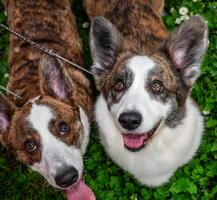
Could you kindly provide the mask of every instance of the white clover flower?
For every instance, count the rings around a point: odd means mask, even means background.
[[[192,11],[189,16],[193,16],[194,14]]]
[[[203,115],[209,115],[210,113],[210,111],[204,110],[202,111]]]
[[[4,10],[4,15],[7,16],[7,12],[5,11]]]
[[[189,17],[188,15],[184,15],[180,17],[180,20],[182,21],[186,21],[190,18]]]
[[[194,2],[198,2],[198,0],[191,0]]]
[[[175,8],[173,7],[171,7],[170,11],[172,14],[175,10]]]
[[[184,15],[180,17],[175,20],[175,24],[179,24],[184,21],[186,21],[190,18],[189,17],[188,15]]]
[[[178,18],[175,20],[175,24],[179,24],[183,21],[179,18]]]
[[[84,22],[82,25],[83,28],[86,29],[89,27],[90,23],[88,22]]]
[[[9,74],[7,72],[5,75],[4,73],[4,78],[8,78],[9,76]]]
[[[188,12],[188,8],[186,7],[182,7],[179,9],[179,13],[182,15],[186,15]]]

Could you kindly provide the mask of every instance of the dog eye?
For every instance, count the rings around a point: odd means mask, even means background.
[[[123,81],[118,81],[115,85],[114,87],[115,91],[120,92],[124,90],[125,86]]]
[[[25,141],[24,147],[25,145],[25,149],[28,153],[32,153],[35,152],[38,148],[38,146],[36,142],[32,140],[29,140]]]
[[[153,93],[158,94],[162,92],[164,88],[163,87],[162,83],[159,81],[154,81],[153,83],[152,81],[151,88],[153,92]]]
[[[66,124],[68,123],[62,122],[59,124],[59,131],[60,135],[64,135],[69,133],[70,131],[70,129],[68,125]]]

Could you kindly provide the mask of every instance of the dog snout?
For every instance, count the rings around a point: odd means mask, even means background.
[[[139,127],[142,121],[142,117],[140,113],[136,112],[128,112],[124,113],[120,114],[120,115],[118,119],[119,122],[124,129],[130,130],[134,130],[138,127]]]
[[[67,167],[66,169],[56,176],[55,181],[58,186],[64,188],[66,188],[70,186],[75,183],[78,179],[78,171],[73,167]]]

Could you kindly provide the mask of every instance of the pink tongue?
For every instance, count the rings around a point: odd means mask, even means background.
[[[145,143],[143,142],[147,140],[147,136],[146,134],[144,135],[137,135],[129,134],[125,134],[123,135],[124,139],[124,142],[125,146],[129,147],[130,148],[135,148],[133,149],[139,148]]]
[[[83,180],[80,180],[78,183],[68,190],[66,191],[67,199],[70,200],[95,200],[95,196],[92,190],[85,184]]]

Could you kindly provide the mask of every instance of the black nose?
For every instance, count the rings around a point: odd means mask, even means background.
[[[77,181],[78,177],[78,172],[74,167],[71,167],[64,169],[64,171],[63,171],[55,177],[55,181],[57,185],[63,188],[66,188],[70,186]]]
[[[119,116],[118,120],[122,127],[128,130],[133,130],[140,126],[142,119],[142,115],[137,112],[129,112],[127,113],[123,113]]]

